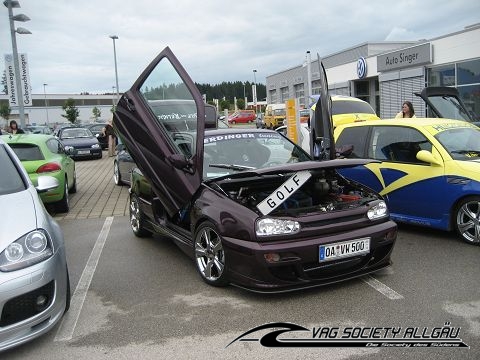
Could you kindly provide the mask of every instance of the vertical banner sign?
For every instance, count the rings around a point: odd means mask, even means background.
[[[28,67],[28,61],[27,54],[19,54],[19,60],[20,82],[21,89],[23,97],[23,106],[32,106],[32,101],[31,88]],[[16,77],[14,66],[14,60],[12,54],[6,54],[5,57],[5,66],[7,82],[7,86],[9,101],[9,106],[19,106],[18,101],[18,90],[16,87]]]
[[[295,143],[298,144],[298,133],[296,117],[296,112],[295,99],[289,99],[285,101],[286,110],[287,128],[287,137]]]

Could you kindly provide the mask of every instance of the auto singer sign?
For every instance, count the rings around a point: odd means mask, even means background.
[[[5,56],[5,65],[7,86],[9,102],[9,106],[19,106],[18,101],[18,90],[16,84],[16,77],[13,57],[10,53]],[[31,88],[28,67],[28,63],[27,54],[19,54],[20,80],[23,98],[23,106],[32,106]]]

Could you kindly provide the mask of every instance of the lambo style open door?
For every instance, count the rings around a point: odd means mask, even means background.
[[[333,134],[333,127],[331,98],[328,91],[328,83],[325,69],[319,55],[318,58],[321,92],[318,100],[316,104],[315,111],[310,126],[311,126],[310,137],[310,152],[313,158],[317,160],[333,160],[336,156],[334,139]]]
[[[114,114],[114,127],[143,175],[150,181],[153,190],[167,211],[172,216],[187,204],[202,182],[203,152],[203,145],[205,122],[205,104],[196,86],[171,50],[167,46],[144,71],[130,89],[121,97]]]

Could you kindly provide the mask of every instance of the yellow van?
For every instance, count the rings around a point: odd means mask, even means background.
[[[264,123],[266,128],[276,128],[283,125],[283,123],[286,118],[286,107],[284,103],[282,104],[270,104],[266,106],[264,118]]]

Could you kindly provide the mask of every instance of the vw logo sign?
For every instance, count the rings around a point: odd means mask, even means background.
[[[367,73],[367,65],[366,61],[364,57],[360,57],[357,62],[357,77],[361,79],[366,77]]]

